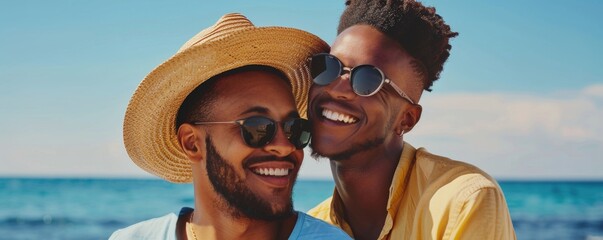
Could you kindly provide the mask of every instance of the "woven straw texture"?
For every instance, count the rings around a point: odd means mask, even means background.
[[[157,67],[143,79],[131,99],[126,112],[123,131],[126,150],[133,162],[146,171],[171,182],[184,183],[192,181],[192,176],[190,162],[183,153],[176,138],[175,121],[177,112],[184,99],[199,85],[213,76],[229,70],[248,65],[262,65],[274,67],[285,73],[290,80],[299,113],[305,117],[307,105],[307,95],[311,81],[309,70],[305,60],[313,54],[328,51],[328,45],[318,37],[302,30],[280,27],[254,27],[250,21],[240,14],[226,14],[214,25],[200,32],[191,39],[172,57]]]

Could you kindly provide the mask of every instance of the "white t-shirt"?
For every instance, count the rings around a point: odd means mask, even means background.
[[[116,231],[110,236],[109,240],[177,240],[176,235],[176,225],[178,218],[177,214],[171,213],[170,214],[160,217],[147,220]],[[351,239],[347,234],[340,229],[321,220],[312,217],[302,212],[297,212],[298,217],[296,223],[292,232],[288,239],[291,240],[320,240],[343,239]]]

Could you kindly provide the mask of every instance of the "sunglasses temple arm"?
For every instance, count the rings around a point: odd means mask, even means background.
[[[193,122],[192,124],[196,125],[200,125],[217,124],[241,124],[237,121],[227,121],[223,122]]]
[[[388,79],[385,79],[386,84],[387,83],[394,88],[394,89],[400,96],[408,101],[412,104],[415,104],[413,100],[397,86],[395,83]]]

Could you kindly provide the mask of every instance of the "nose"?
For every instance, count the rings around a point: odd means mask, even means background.
[[[329,84],[325,90],[332,98],[337,99],[344,100],[348,100],[353,99],[356,95],[353,91],[350,82],[351,73],[348,68],[344,68],[344,73],[335,80],[330,84]]]
[[[286,136],[282,128],[282,126],[279,126],[276,133],[275,134],[274,138],[265,146],[264,145],[264,150],[271,153],[272,154],[279,157],[284,157],[288,156],[293,152],[297,150],[296,148],[289,140]]]

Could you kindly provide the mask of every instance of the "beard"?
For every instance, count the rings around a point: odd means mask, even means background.
[[[250,190],[236,173],[234,167],[227,162],[216,150],[211,140],[210,136],[206,136],[206,149],[207,151],[206,166],[209,179],[214,189],[225,201],[225,205],[229,212],[234,218],[245,218],[268,221],[272,221],[285,219],[293,214],[292,194],[289,194],[289,198],[287,203],[283,208],[273,210],[272,204],[255,194]]]
[[[312,151],[311,156],[316,159],[323,157],[335,161],[350,159],[353,156],[359,153],[363,152],[368,151],[377,147],[384,143],[385,138],[383,137],[368,140],[362,143],[358,143],[352,144],[349,148],[337,153],[329,154],[325,154],[320,152],[316,150],[316,148],[312,142],[310,146]]]

